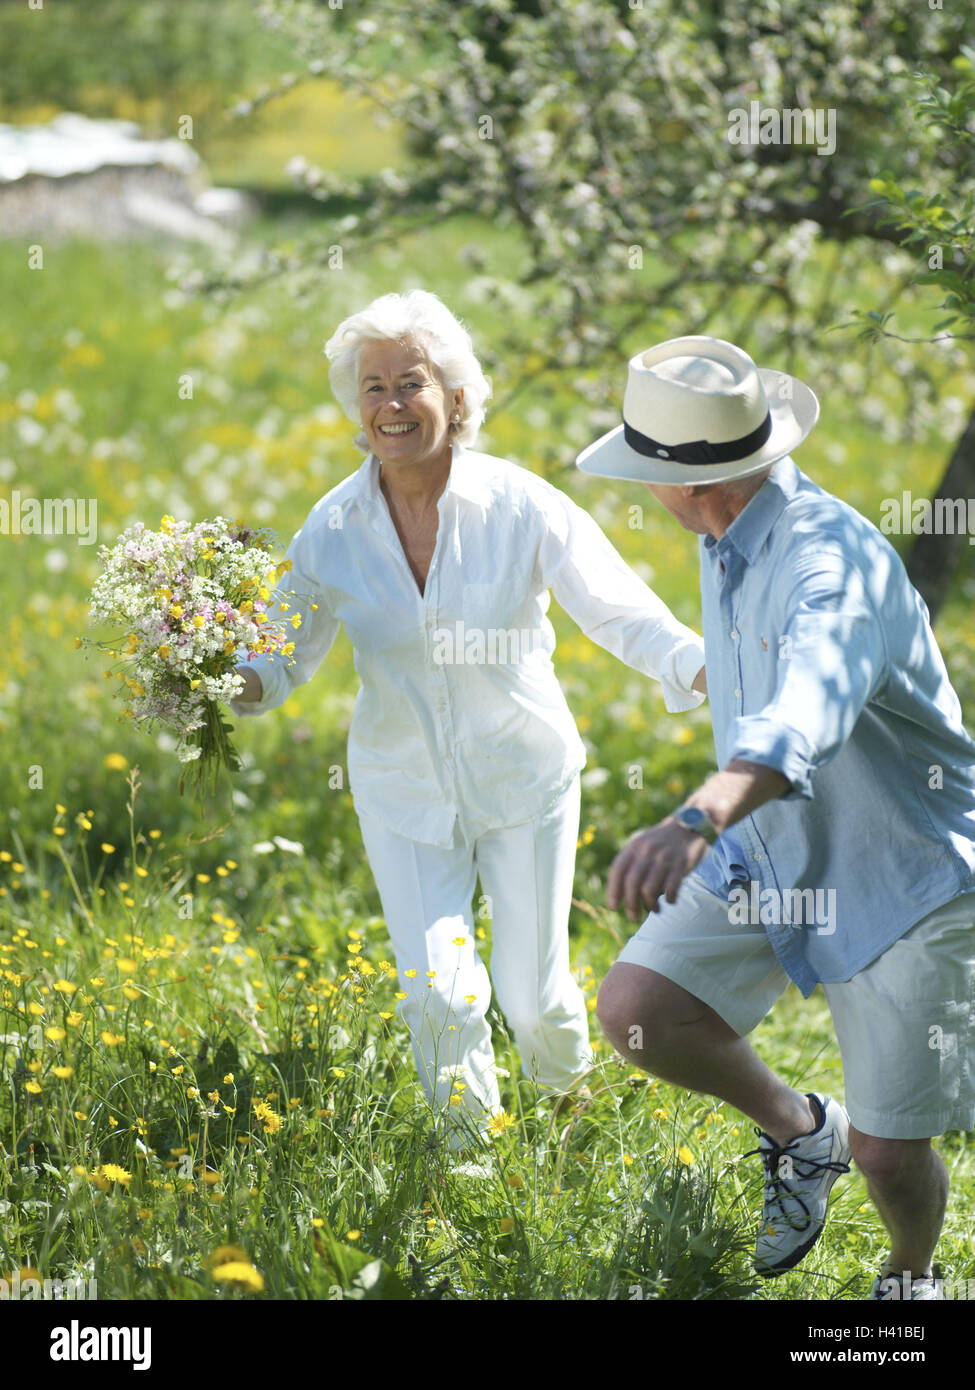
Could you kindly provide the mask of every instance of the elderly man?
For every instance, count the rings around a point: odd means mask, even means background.
[[[756,1250],[756,1270],[777,1276],[799,1264],[823,1230],[830,1187],[855,1159],[890,1237],[890,1252],[869,1297],[943,1298],[932,1262],[946,1207],[949,1179],[930,1137],[975,1126],[975,756],[924,605],[893,549],[870,522],[807,478],[788,456],[817,423],[818,403],[809,388],[785,374],[759,369],[743,351],[719,339],[685,336],[656,346],[631,360],[621,426],[582,452],[577,465],[586,472],[641,482],[685,528],[701,535],[702,632],[719,770],[661,823],[634,836],[611,866],[607,900],[637,921],[641,904],[651,911],[603,982],[597,1011],[604,1030],[621,1053],[668,1082],[721,1098],[755,1120],[765,1172],[765,1202]],[[846,1109],[830,1096],[799,1093],[768,1068],[746,1040],[792,979],[806,997],[821,982],[830,1008],[844,1067]]]

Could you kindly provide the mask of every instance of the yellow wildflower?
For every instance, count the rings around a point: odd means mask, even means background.
[[[231,1261],[211,1269],[211,1277],[216,1281],[233,1285],[249,1292],[259,1293],[264,1291],[264,1280],[259,1271],[249,1262],[239,1261]]]
[[[108,1182],[115,1182],[124,1187],[128,1187],[133,1175],[120,1166],[111,1163],[102,1165],[96,1170],[96,1174]]]

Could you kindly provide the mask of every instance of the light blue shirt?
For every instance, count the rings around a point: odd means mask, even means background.
[[[710,888],[724,894],[746,884],[751,921],[762,921],[780,964],[807,997],[819,981],[844,981],[865,967],[932,910],[975,888],[975,744],[963,727],[960,706],[929,623],[927,609],[888,540],[852,507],[818,487],[788,458],[781,461],[721,538],[701,537],[702,618],[709,694],[718,766],[739,758],[778,769],[792,784],[791,791],[759,808],[722,835],[697,870]],[[820,890],[819,904],[831,913],[777,911],[784,890]]]

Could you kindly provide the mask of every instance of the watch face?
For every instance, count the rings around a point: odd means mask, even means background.
[[[694,807],[684,807],[675,814],[675,818],[688,829],[700,835],[709,843],[713,843],[718,836],[706,812],[700,808]]]

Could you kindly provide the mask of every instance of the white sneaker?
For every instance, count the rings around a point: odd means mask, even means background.
[[[824,1227],[829,1193],[838,1175],[849,1172],[851,1154],[848,1139],[849,1117],[844,1107],[830,1097],[810,1092],[807,1096],[819,1113],[819,1123],[815,1129],[780,1146],[767,1134],[755,1127],[760,1139],[759,1148],[744,1155],[761,1154],[765,1168],[766,1181],[761,1225],[756,1244],[755,1269],[761,1277],[774,1277],[791,1269],[803,1259],[818,1239]]]
[[[869,1297],[873,1301],[905,1300],[920,1301],[946,1301],[940,1269],[935,1267],[932,1275],[910,1279],[910,1272],[905,1270],[901,1276],[894,1273],[885,1272],[875,1278]]]

